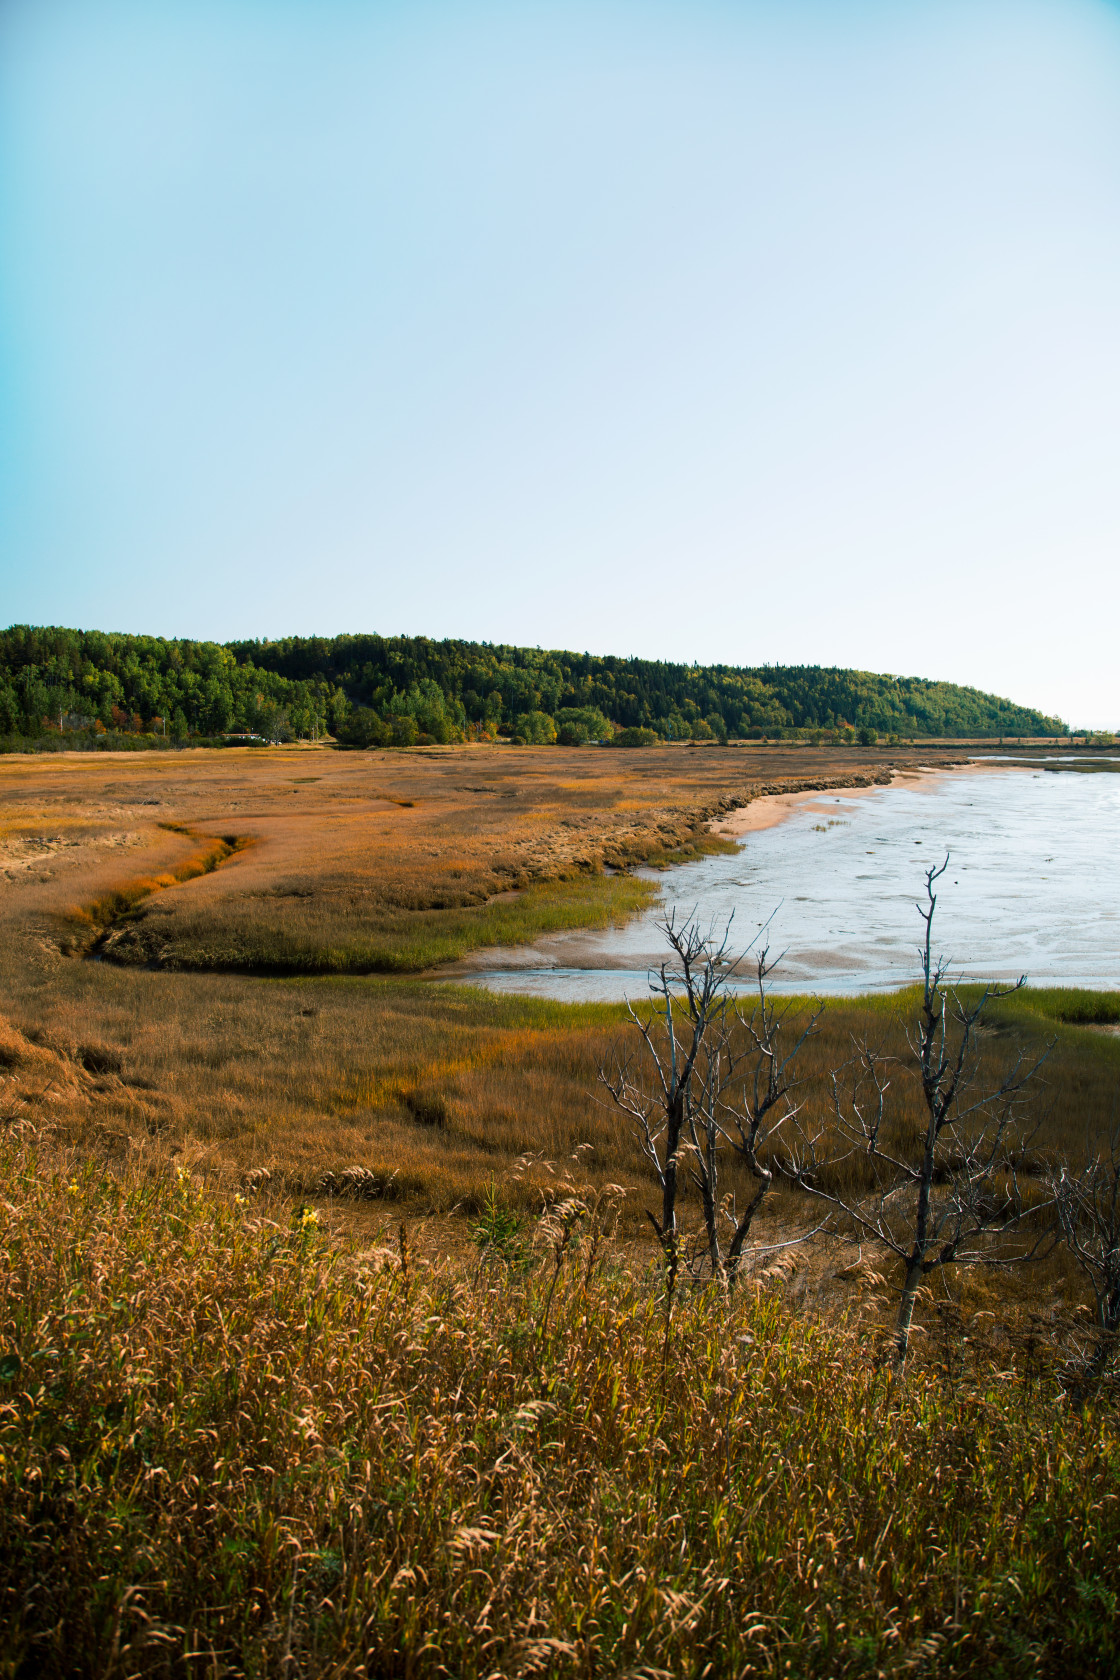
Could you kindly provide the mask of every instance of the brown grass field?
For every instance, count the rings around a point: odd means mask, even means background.
[[[0,924],[7,954],[0,1003],[19,1042],[58,1052],[73,1076],[47,1093],[55,1122],[112,1150],[142,1139],[185,1153],[224,1184],[267,1173],[290,1196],[340,1200],[347,1218],[376,1223],[389,1203],[436,1220],[432,1239],[455,1240],[443,1216],[476,1212],[492,1182],[526,1206],[537,1193],[539,1172],[510,1177],[523,1155],[562,1162],[583,1144],[594,1182],[621,1181],[632,1194],[628,1225],[638,1233],[651,1181],[634,1141],[599,1091],[598,1070],[633,1052],[635,1034],[616,1005],[563,1006],[425,979],[417,971],[483,943],[531,938],[545,928],[605,923],[647,902],[652,886],[625,873],[629,863],[685,858],[716,845],[707,821],[763,790],[869,782],[901,755],[789,748],[681,749],[642,751],[473,748],[350,754],[310,748],[0,761],[0,817],[7,868],[0,880]],[[993,1071],[1013,1053],[1057,1039],[1037,1092],[1037,1160],[1057,1150],[1073,1160],[1111,1113],[1120,1043],[1088,1026],[1062,1025],[1060,997],[1030,993],[989,1040]],[[852,1037],[869,1033],[889,1053],[905,1057],[903,1022],[913,1000],[832,1000],[800,1063],[809,1121],[827,1101],[827,1073],[850,1056]],[[13,1113],[33,1102],[33,1075],[11,1039],[5,1095]],[[916,1125],[915,1090],[902,1073],[896,1081],[900,1126]],[[772,1218],[797,1224],[800,1198],[788,1189],[772,1197]]]
[[[637,751],[471,748],[356,754],[300,749],[0,759],[0,1680],[47,1676],[581,1677],[1023,1676],[1120,1674],[1120,1453],[1114,1395],[1080,1415],[1063,1403],[1060,1370],[1084,1330],[1085,1290],[1060,1251],[1023,1271],[957,1271],[926,1292],[906,1383],[890,1381],[879,1358],[898,1280],[856,1241],[814,1242],[758,1259],[732,1300],[683,1287],[670,1315],[644,1215],[655,1188],[633,1138],[603,1098],[598,1071],[636,1048],[622,1008],[498,996],[426,974],[477,947],[628,916],[654,890],[630,868],[675,863],[722,844],[707,824],[764,791],[868,783],[939,754],[683,747]],[[1050,1159],[1080,1160],[1117,1112],[1120,995],[1030,990],[994,1008],[983,1040],[987,1073],[1053,1045],[1033,1092],[1034,1134],[1018,1162],[1029,1192]],[[864,1036],[896,1056],[890,1125],[903,1148],[919,1120],[904,1031],[915,995],[830,1001],[800,1064],[806,1124],[826,1115],[829,1074]],[[469,1229],[490,1194],[519,1222],[525,1264],[479,1255]],[[759,1238],[781,1242],[817,1223],[807,1198],[787,1187],[769,1197]],[[571,1246],[561,1239],[566,1174],[579,1178]],[[789,1031],[809,1005],[790,1000]]]

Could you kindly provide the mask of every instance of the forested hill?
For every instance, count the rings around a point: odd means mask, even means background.
[[[354,635],[226,644],[18,625],[0,633],[0,736],[47,739],[73,733],[215,738],[240,728],[280,740],[331,731],[356,743],[455,739],[487,733],[537,741],[597,739],[620,729],[650,731],[661,738],[736,738],[861,730],[901,736],[1033,736],[1065,733],[1066,725],[1033,709],[949,683],[831,668],[703,666],[425,638]]]

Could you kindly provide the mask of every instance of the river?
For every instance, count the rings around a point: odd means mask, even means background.
[[[921,925],[915,905],[923,890],[925,869],[950,859],[939,885],[934,941],[962,978],[1015,978],[1024,973],[1033,984],[1120,988],[1120,778],[1098,760],[1091,772],[991,767],[930,775],[867,793],[833,791],[807,797],[776,825],[747,834],[734,855],[713,857],[662,873],[659,904],[623,928],[552,936],[529,947],[476,954],[463,978],[489,987],[573,1001],[643,995],[648,971],[665,953],[657,922],[670,911],[721,930],[733,914],[732,945],[737,952],[762,936],[782,959],[772,981],[774,991],[846,994],[895,988],[915,979]]]

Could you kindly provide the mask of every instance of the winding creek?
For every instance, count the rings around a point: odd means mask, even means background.
[[[771,952],[785,952],[773,989],[841,994],[895,988],[915,978],[919,920],[914,906],[927,868],[951,856],[939,890],[938,943],[962,978],[1007,978],[1026,973],[1031,983],[1120,988],[1120,774],[1120,763],[1097,760],[1086,773],[1029,767],[977,769],[902,781],[875,792],[807,795],[779,824],[746,835],[734,856],[717,856],[667,872],[656,908],[621,929],[552,936],[529,948],[492,950],[474,957],[456,976],[491,987],[571,1001],[612,999],[643,994],[648,970],[665,950],[655,924],[666,912],[695,913],[720,929],[734,912],[734,947],[741,950],[768,920]]]

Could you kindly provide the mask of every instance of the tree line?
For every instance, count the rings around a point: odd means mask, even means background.
[[[535,743],[577,744],[591,739],[705,740],[816,737],[1050,736],[1068,733],[1064,722],[978,690],[945,682],[824,667],[701,665],[421,637],[349,635],[219,643],[48,627],[14,626],[0,633],[0,736],[46,740],[52,736],[217,739],[236,731],[275,741],[332,735],[349,745],[402,745],[488,737]]]
[[[344,693],[322,679],[292,680],[212,642],[83,631],[53,627],[14,626],[0,634],[0,736],[37,739],[109,736],[163,740],[220,739],[235,730],[267,740],[313,738],[341,724],[351,708]]]

